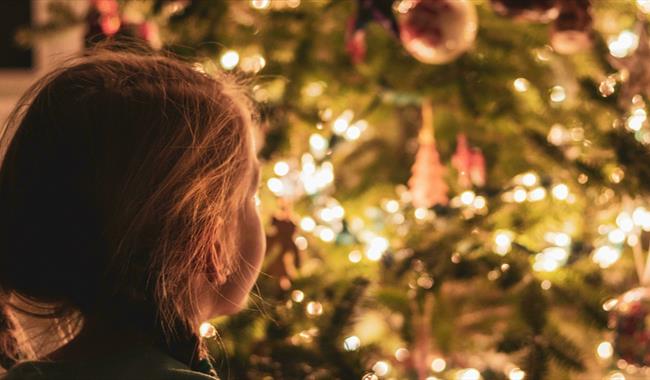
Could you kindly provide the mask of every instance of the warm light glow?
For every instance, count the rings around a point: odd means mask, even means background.
[[[316,226],[316,223],[314,219],[308,216],[307,217],[303,217],[300,222],[300,226],[303,231],[310,232],[314,230]]]
[[[389,200],[385,203],[384,207],[386,211],[390,213],[394,213],[398,211],[399,209],[399,202],[395,200]]]
[[[350,262],[355,263],[357,263],[361,261],[362,257],[361,252],[360,252],[357,250],[353,250],[348,254],[348,258]]]
[[[251,0],[250,2],[252,7],[256,9],[265,9],[269,8],[271,1],[272,0]]]
[[[619,228],[623,231],[627,233],[631,232],[634,228],[634,222],[631,215],[629,213],[625,212],[621,212],[617,217],[616,219],[616,223]]]
[[[508,376],[509,380],[523,380],[525,377],[525,372],[519,368],[513,368],[508,372]]]
[[[467,190],[460,194],[460,199],[462,204],[466,206],[468,206],[472,204],[475,198],[475,194],[472,190]]]
[[[514,189],[513,194],[513,200],[518,203],[520,203],[524,202],[527,198],[527,192],[524,188],[518,187]]]
[[[621,255],[621,253],[619,249],[607,245],[597,248],[593,254],[592,259],[597,264],[604,269],[609,267],[618,261]]]
[[[555,199],[563,201],[567,199],[569,195],[569,189],[567,185],[563,184],[556,184],[552,189],[552,194]]]
[[[414,215],[416,219],[421,220],[425,219],[427,215],[427,209],[425,208],[416,208],[414,212]]]
[[[395,359],[401,362],[407,360],[410,355],[410,353],[408,349],[401,347],[403,348],[398,348],[395,352]]]
[[[606,341],[602,341],[597,347],[597,355],[602,359],[608,359],[612,357],[614,352],[613,349],[612,345],[608,342]]]
[[[647,119],[647,115],[646,111],[642,108],[637,108],[639,109],[634,110],[631,115],[627,118],[626,123],[626,127],[634,132],[638,131],[642,129]]]
[[[324,227],[320,230],[319,234],[319,238],[325,242],[330,242],[334,241],[336,236],[334,231],[330,228],[328,227]]]
[[[530,191],[527,195],[527,199],[532,202],[540,201],[546,198],[546,192],[545,188],[541,187],[536,187],[536,188]]]
[[[524,173],[521,177],[521,182],[524,186],[531,187],[535,186],[538,182],[539,178],[538,177],[535,173],[531,172],[526,172],[528,173]]]
[[[372,261],[376,261],[380,260],[384,253],[388,249],[389,245],[388,240],[382,237],[377,236],[372,238],[366,248],[366,257]]]
[[[232,50],[228,50],[221,56],[220,61],[220,63],[223,68],[227,70],[230,70],[236,67],[239,62],[239,55],[236,51]]]
[[[446,361],[442,358],[437,358],[431,361],[431,370],[435,372],[439,373],[445,370],[447,365]]]
[[[642,12],[648,14],[646,13],[650,13],[650,0],[636,0],[636,4],[638,9]]]
[[[274,173],[279,176],[283,176],[289,173],[290,168],[288,163],[284,161],[278,161],[274,166]]]
[[[319,302],[314,301],[310,301],[306,306],[306,310],[309,315],[312,316],[318,316],[322,314],[323,312],[323,307],[321,303]]]
[[[457,372],[455,379],[458,380],[480,380],[481,378],[480,372],[476,369],[472,368],[467,368],[469,369],[464,369]]]
[[[609,39],[608,43],[608,47],[611,55],[618,58],[622,58],[627,56],[634,52],[638,46],[639,40],[639,36],[633,32],[629,30],[624,30],[617,36]]]
[[[516,91],[519,92],[524,92],[528,90],[530,85],[529,81],[527,79],[523,78],[518,78],[514,80],[513,85]]]
[[[552,102],[558,103],[562,102],[566,100],[566,92],[564,88],[564,87],[557,85],[551,89],[550,98]]]
[[[309,139],[309,143],[313,153],[320,156],[321,155],[325,152],[328,147],[328,142],[322,135],[315,133],[311,135]]]
[[[358,350],[361,344],[361,343],[360,339],[356,336],[352,335],[345,338],[344,341],[343,346],[346,351],[354,351]]]
[[[372,369],[375,373],[375,374],[379,376],[383,376],[387,375],[390,370],[390,366],[387,362],[383,361],[378,361],[373,365]]]
[[[620,229],[614,229],[608,233],[608,238],[611,243],[616,244],[621,244],[625,241],[626,237],[626,235],[624,231]]]
[[[270,178],[267,182],[267,186],[274,194],[279,195],[283,192],[284,188],[284,186],[281,180],[277,178]]]
[[[494,235],[495,251],[496,253],[503,256],[508,253],[511,249],[511,245],[513,236],[512,232],[508,231],[499,231]]]
[[[301,303],[304,299],[305,295],[303,294],[305,293],[300,290],[295,290],[291,292],[291,297],[294,302]]]

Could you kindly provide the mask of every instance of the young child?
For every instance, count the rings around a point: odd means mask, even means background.
[[[6,125],[1,147],[5,151],[0,169],[0,304],[0,364],[7,369],[4,380],[137,379],[195,380],[216,378],[198,332],[200,323],[212,317],[236,312],[242,308],[260,270],[265,241],[255,199],[260,175],[253,142],[251,109],[244,94],[225,76],[217,78],[201,73],[188,64],[157,55],[96,51],[50,73],[25,94]],[[50,354],[29,357],[28,343],[18,338],[15,316],[21,313],[56,320],[59,326],[77,326],[70,340]]]

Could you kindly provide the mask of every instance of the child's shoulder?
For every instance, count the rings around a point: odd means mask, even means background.
[[[117,379],[124,380],[139,380],[143,379],[158,380],[215,380],[214,378],[205,374],[191,370],[186,366],[160,351],[153,349],[138,348],[125,353],[117,354],[113,356],[87,362],[62,362],[40,361],[27,361],[18,364],[5,374],[0,376],[0,380],[113,380]]]

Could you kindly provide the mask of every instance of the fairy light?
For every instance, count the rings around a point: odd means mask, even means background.
[[[397,361],[402,362],[408,359],[410,355],[410,353],[408,349],[401,347],[395,350],[395,357]]]
[[[638,46],[639,40],[639,36],[633,32],[629,30],[624,30],[618,36],[608,39],[608,47],[611,55],[617,58],[622,58],[627,56],[634,52]]]
[[[536,187],[536,188],[530,191],[527,195],[527,199],[532,202],[540,201],[546,198],[546,189],[542,187]]]
[[[563,201],[567,199],[569,195],[569,189],[567,185],[563,184],[558,184],[554,186],[553,187],[551,191],[553,197],[558,200]]]
[[[324,208],[319,211],[319,218],[324,221],[327,222],[332,222],[334,219],[334,214],[331,208]]]
[[[240,66],[243,71],[251,73],[256,73],[263,69],[266,65],[266,61],[264,57],[259,54],[255,54],[250,56],[243,58]]]
[[[508,379],[511,380],[523,380],[525,377],[525,372],[519,368],[515,368],[517,367],[513,368],[508,372]]]
[[[432,371],[438,373],[442,372],[446,369],[447,365],[446,361],[442,358],[437,358],[433,359],[430,366]]]
[[[495,248],[495,252],[500,255],[503,256],[510,252],[513,236],[512,232],[503,230],[497,232],[494,237]]]
[[[308,315],[313,316],[318,316],[322,314],[323,312],[323,307],[321,303],[316,301],[311,301],[307,303],[306,307],[306,311]]]
[[[215,337],[217,333],[216,329],[211,323],[207,322],[204,322],[200,325],[199,330],[200,336],[204,338],[211,338]]]
[[[634,211],[632,217],[635,224],[640,227],[645,231],[650,231],[650,212],[643,207],[637,207]]]
[[[300,303],[304,300],[305,296],[304,292],[300,290],[293,290],[291,294],[291,298],[294,302],[299,303]]]
[[[384,205],[385,210],[390,213],[394,213],[398,211],[399,209],[399,202],[395,200],[388,200]]]
[[[626,127],[631,130],[635,132],[641,130],[643,126],[647,119],[647,115],[646,111],[642,108],[636,108],[632,113],[626,120]]]
[[[379,236],[374,236],[370,241],[366,248],[365,254],[368,259],[372,261],[376,261],[380,260],[384,253],[388,249],[389,245],[388,240],[384,238]]]
[[[319,156],[323,156],[328,147],[328,143],[326,139],[320,134],[315,133],[310,136],[309,140],[309,144],[313,154]]]
[[[290,168],[288,163],[284,161],[278,161],[274,166],[274,173],[279,176],[283,176],[289,173]]]
[[[336,119],[332,125],[332,129],[335,134],[340,135],[344,134],[348,128],[349,124],[347,120],[341,117],[340,117]]]
[[[357,250],[352,250],[348,255],[348,260],[353,263],[357,263],[361,261],[362,257],[362,256],[361,252]]]
[[[300,221],[300,226],[303,231],[310,232],[314,230],[316,226],[316,223],[314,219],[308,216],[307,217],[303,217]]]
[[[455,377],[455,380],[480,380],[481,378],[480,372],[477,369],[473,368],[469,368],[458,371]]]
[[[620,259],[621,254],[620,250],[614,247],[608,245],[604,245],[596,249],[593,254],[592,260],[602,268],[605,269],[609,267],[615,263]]]
[[[270,4],[271,4],[271,0],[251,0],[250,3],[253,8],[258,9],[265,9],[269,8]]]
[[[516,79],[513,82],[513,86],[517,92],[524,92],[528,90],[530,85],[529,81],[526,79],[521,77]]]
[[[378,361],[373,365],[372,369],[375,373],[376,375],[380,376],[384,376],[388,374],[390,370],[390,366],[387,362],[383,361]]]
[[[552,102],[559,103],[560,103],[566,100],[566,93],[565,88],[559,85],[555,85],[557,86],[552,87],[550,94],[550,98]]]
[[[346,140],[353,141],[358,139],[361,135],[362,131],[360,127],[356,124],[353,124],[346,130],[344,136]]]
[[[613,244],[620,244],[624,242],[626,238],[626,235],[624,231],[620,229],[614,229],[608,233],[608,240]]]
[[[621,212],[617,217],[616,219],[616,223],[619,228],[623,231],[627,233],[631,232],[634,228],[634,222],[631,215],[629,213],[625,212]]]
[[[220,63],[223,68],[227,70],[231,70],[235,68],[239,62],[240,57],[239,56],[239,55],[236,51],[232,50],[227,50],[227,51],[223,53],[220,59]]]
[[[267,182],[267,186],[274,194],[278,195],[282,193],[284,189],[284,185],[280,179],[273,177],[274,178],[270,178]]]
[[[467,190],[460,194],[460,199],[461,203],[467,206],[471,205],[473,202],[476,196],[474,192],[470,190]]]
[[[613,355],[613,349],[612,344],[606,341],[602,341],[597,347],[596,351],[599,358],[604,359],[610,359]]]
[[[294,242],[299,250],[306,250],[308,247],[308,243],[307,239],[303,236],[297,236],[294,241]]]
[[[346,351],[354,351],[358,350],[361,344],[359,337],[352,335],[353,336],[349,336],[344,339],[343,346]]]
[[[330,242],[334,241],[336,236],[335,233],[331,228],[327,227],[322,227],[319,233],[319,237],[322,241],[326,242]]]
[[[623,373],[622,373],[618,371],[614,371],[608,375],[607,380],[626,380],[626,378]]]
[[[524,186],[531,187],[535,186],[538,182],[538,177],[535,173],[531,172],[526,172],[528,173],[524,173],[521,177],[521,182]]]
[[[547,280],[543,280],[540,284],[540,287],[544,290],[549,290],[552,286],[552,285],[551,281]]]
[[[526,200],[528,195],[526,190],[524,188],[518,187],[516,188],[515,188],[512,194],[513,200],[518,203],[522,203]]]
[[[421,220],[425,219],[427,215],[427,209],[425,208],[416,208],[414,212],[414,215],[416,219]]]

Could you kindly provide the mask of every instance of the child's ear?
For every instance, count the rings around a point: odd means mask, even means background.
[[[219,285],[224,282],[227,276],[223,273],[219,273],[218,263],[217,259],[221,250],[221,246],[218,242],[210,248],[209,254],[205,256],[205,258],[202,269],[211,284]]]

